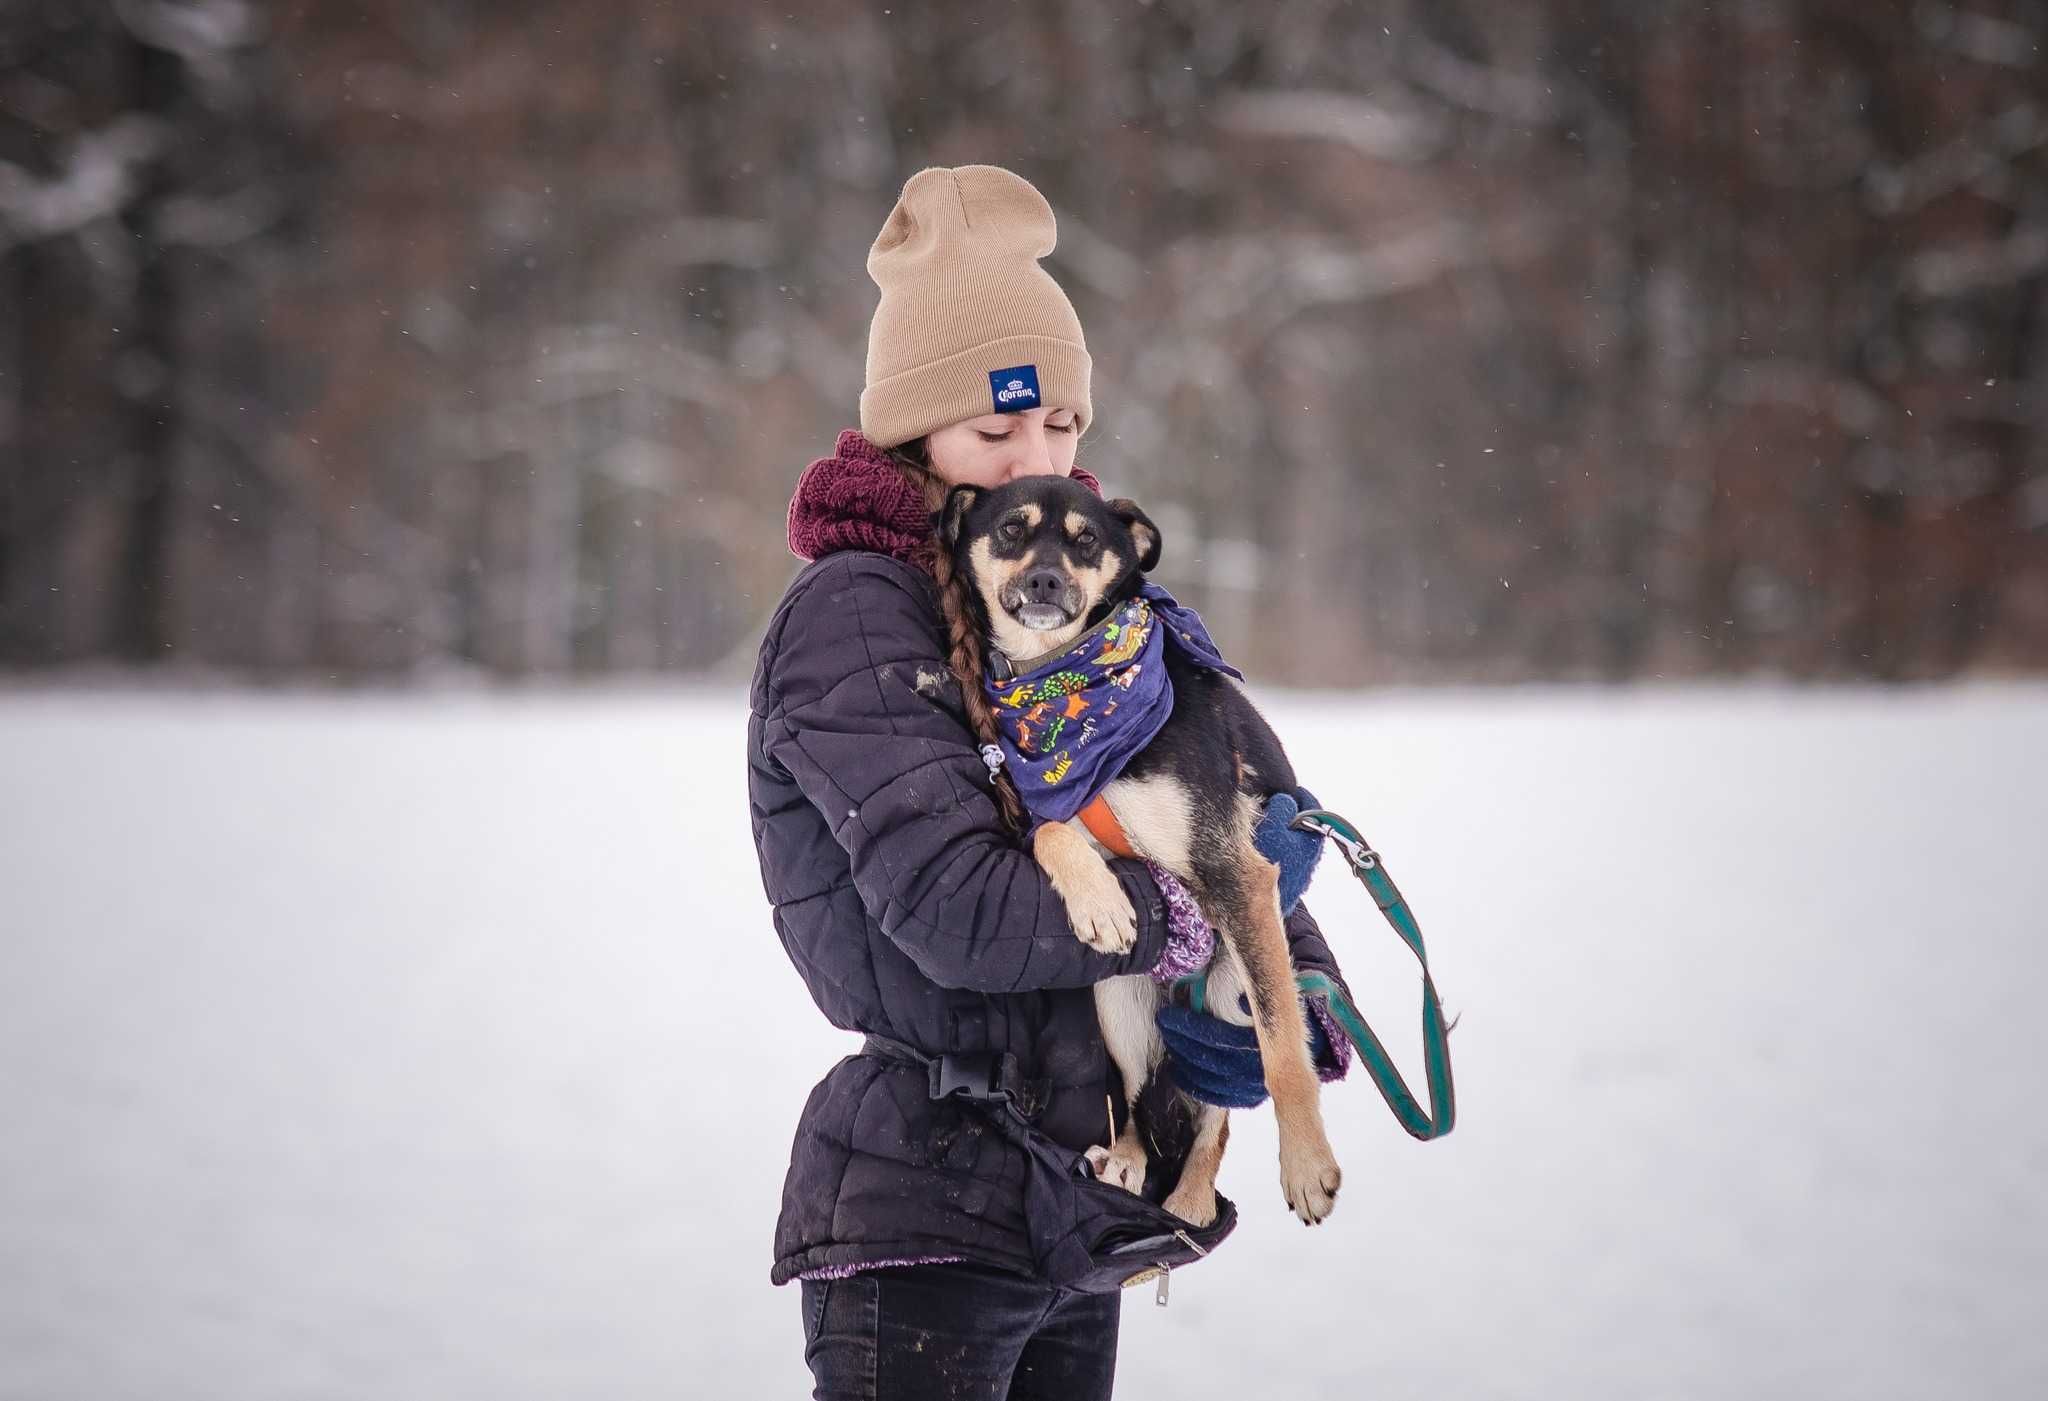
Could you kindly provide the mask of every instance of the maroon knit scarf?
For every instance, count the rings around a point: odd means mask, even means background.
[[[841,550],[872,550],[923,568],[918,548],[930,539],[931,524],[922,493],[893,462],[889,453],[868,441],[860,432],[851,429],[840,432],[833,455],[815,460],[801,475],[787,515],[787,535],[790,551],[807,562]],[[1077,465],[1071,477],[1099,495],[1102,486],[1093,475]]]

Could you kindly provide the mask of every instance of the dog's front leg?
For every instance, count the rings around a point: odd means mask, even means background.
[[[1107,953],[1126,953],[1136,941],[1136,913],[1117,879],[1088,839],[1068,823],[1046,823],[1038,828],[1032,842],[1034,856],[1064,902],[1074,935],[1089,946]]]
[[[1155,1072],[1163,1049],[1157,1028],[1158,990],[1150,976],[1141,974],[1106,979],[1094,985],[1094,1000],[1106,1050],[1118,1070],[1127,1108],[1126,1126],[1107,1147],[1090,1147],[1085,1154],[1100,1180],[1121,1186],[1135,1194],[1142,1194],[1148,1159],[1138,1127],[1136,1110],[1139,1094]]]
[[[1295,980],[1278,899],[1278,868],[1249,848],[1237,863],[1243,905],[1221,927],[1221,942],[1249,993],[1251,1015],[1278,1127],[1282,1186],[1289,1205],[1306,1224],[1317,1224],[1331,1213],[1341,1181],[1341,1172],[1328,1141],[1320,1110],[1319,1085],[1309,1053],[1306,1022]]]

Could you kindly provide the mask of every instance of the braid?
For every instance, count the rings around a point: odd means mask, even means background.
[[[948,645],[948,666],[958,683],[970,729],[982,745],[994,745],[999,741],[995,713],[983,688],[984,655],[981,633],[974,621],[964,582],[958,575],[950,552],[942,547],[934,531],[919,547],[916,560],[932,575],[937,585]],[[910,481],[924,491],[927,510],[935,517],[944,506],[949,486],[930,468],[923,439],[890,450],[890,456]],[[1025,810],[1008,773],[1000,770],[991,775],[997,806],[1006,825],[1019,834],[1029,826]]]

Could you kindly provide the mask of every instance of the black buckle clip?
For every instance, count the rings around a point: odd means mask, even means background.
[[[1016,1071],[1015,1058],[1009,1054],[984,1051],[969,1053],[949,1053],[933,1058],[930,1065],[930,1098],[936,1101],[956,1096],[975,1101],[1006,1102],[1012,1100]]]

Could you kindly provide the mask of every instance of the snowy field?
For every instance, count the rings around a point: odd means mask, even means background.
[[[796,1294],[767,1285],[770,1235],[797,1109],[849,1040],[817,1018],[768,925],[745,818],[738,693],[348,699],[22,692],[0,695],[0,1397],[10,1401],[525,1401],[805,1396]],[[1223,1254],[1176,1277],[1169,1309],[1126,1295],[1119,1395],[1141,1398],[2036,1398],[2048,1394],[2048,852],[2048,688],[1992,686],[1895,692],[1571,691],[1268,698],[1306,780],[1374,839],[1421,917],[1456,1031],[1461,1127],[1436,1145],[1407,1140],[1363,1081],[1325,1095],[1347,1188],[1332,1222],[1306,1232],[1280,1201],[1269,1113],[1238,1114],[1223,1179],[1245,1219]],[[1413,965],[1333,861],[1311,895],[1374,1023],[1408,1066],[1417,1063]]]

